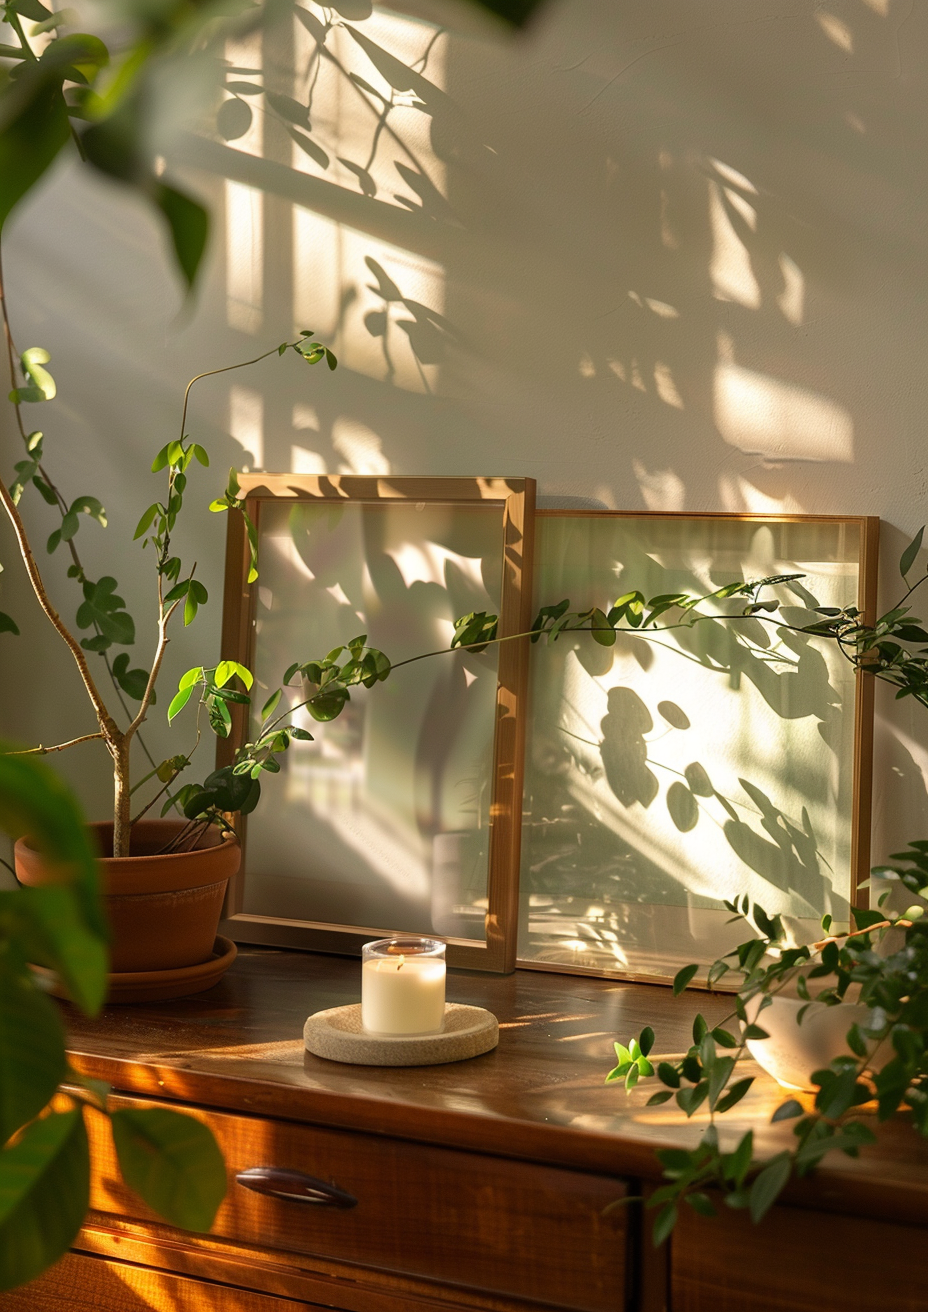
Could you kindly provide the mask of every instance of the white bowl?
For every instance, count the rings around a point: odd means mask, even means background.
[[[864,1024],[870,1011],[862,1005],[843,1003],[829,1007],[822,1003],[807,1004],[799,999],[776,996],[768,1007],[760,1011],[760,995],[747,1004],[748,1018],[770,1034],[768,1039],[748,1039],[746,1045],[753,1059],[784,1088],[810,1092],[817,1087],[810,1082],[812,1073],[827,1066],[835,1057],[852,1054],[845,1038],[853,1023]],[[797,1018],[802,1006],[808,1007],[800,1023]]]

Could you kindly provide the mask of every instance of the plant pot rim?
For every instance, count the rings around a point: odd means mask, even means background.
[[[237,872],[241,861],[241,845],[238,836],[230,830],[223,832],[219,840],[208,847],[167,854],[141,854],[124,857],[102,856],[98,858],[103,892],[108,895],[134,895],[188,890],[227,880]],[[13,851],[18,876],[23,883],[32,884],[51,882],[41,853],[28,837],[18,839]],[[181,822],[153,820],[139,822],[166,833]],[[89,822],[87,827],[94,835],[112,828],[113,821]]]

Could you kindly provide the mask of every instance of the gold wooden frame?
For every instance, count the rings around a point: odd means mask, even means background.
[[[536,512],[536,519],[555,518],[734,520],[764,524],[797,523],[826,523],[856,525],[859,533],[859,552],[857,605],[866,623],[872,625],[876,619],[880,523],[880,517],[803,514],[745,514],[722,512],[692,512],[622,511],[583,509],[541,509]],[[870,875],[874,709],[874,679],[857,669],[855,679],[854,729],[853,749],[851,858],[852,906],[866,905],[866,891],[859,887]],[[536,961],[517,957],[517,967],[522,969],[670,984],[672,977],[635,971]],[[701,987],[698,978],[691,986]],[[715,988],[725,991],[724,983]]]
[[[258,473],[238,476],[247,511],[260,532],[261,506],[265,502],[292,499],[314,502],[404,502],[448,504],[493,503],[501,505],[503,566],[499,637],[526,632],[531,622],[535,482],[526,478],[339,476]],[[528,639],[501,643],[499,653],[493,780],[489,833],[488,894],[485,943],[448,939],[448,961],[451,966],[499,972],[514,970],[516,953],[525,723],[524,711],[528,672]],[[236,941],[351,954],[360,953],[361,944],[391,931],[378,927],[339,925],[261,916],[242,912],[247,857],[246,826],[240,817],[239,830],[243,846],[243,864],[238,876],[230,882],[222,931]],[[247,583],[249,552],[243,517],[230,512],[228,526],[221,656],[251,665],[254,630],[254,589]],[[245,708],[233,707],[233,733],[217,747],[217,768],[230,764],[243,740],[248,720]]]

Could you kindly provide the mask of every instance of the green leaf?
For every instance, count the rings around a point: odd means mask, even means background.
[[[103,505],[97,498],[90,496],[84,496],[74,499],[68,513],[76,516],[79,512],[86,514],[97,521],[103,527],[107,526],[107,516]]]
[[[7,613],[0,611],[0,634],[7,632],[11,633],[15,635],[19,635],[20,631],[16,623]]]
[[[337,359],[333,352],[328,347],[325,350],[325,356],[328,367],[333,372],[337,367]]]
[[[655,1248],[659,1247],[670,1235],[676,1223],[678,1216],[677,1205],[668,1203],[656,1215],[652,1231],[652,1241]]]
[[[790,1099],[780,1105],[775,1111],[771,1119],[771,1123],[775,1123],[783,1120],[792,1119],[803,1114],[804,1109],[800,1103],[794,1099]]]
[[[155,193],[155,201],[168,223],[177,262],[189,288],[193,286],[206,246],[209,227],[209,218],[206,210],[196,201],[171,186],[160,184]]]
[[[76,534],[79,528],[79,519],[77,514],[72,511],[68,511],[63,517],[58,536],[61,541],[71,541]]]
[[[112,1131],[124,1181],[139,1194],[148,1205],[172,1225],[192,1231],[208,1231],[227,1190],[224,1162],[214,1136],[207,1126],[187,1115],[163,1108],[117,1110],[111,1117]]]
[[[268,719],[276,709],[280,701],[282,694],[282,689],[279,689],[271,695],[265,703],[261,710],[261,717],[262,721]]]
[[[22,76],[4,86],[2,114],[0,118],[0,230],[13,209],[42,176],[70,137],[70,127],[67,111],[61,89],[62,73],[46,65],[24,66]]]
[[[55,529],[49,536],[46,546],[48,554],[53,554],[59,545],[62,539],[62,529]]]
[[[94,1015],[102,1004],[106,989],[107,953],[105,932],[102,927],[87,923],[75,888],[66,884],[50,884],[0,893],[0,902],[13,917],[21,935],[23,949],[29,960],[57,972],[71,999],[87,1014]]]
[[[112,666],[113,675],[121,689],[134,700],[141,701],[144,697],[148,684],[149,672],[140,667],[129,669],[129,654],[123,651],[114,660]],[[156,693],[152,691],[151,704],[155,704],[157,700]]]
[[[655,1036],[653,1029],[650,1027],[645,1027],[640,1034],[638,1041],[639,1046],[642,1056],[647,1057],[653,1047]]]
[[[48,766],[31,758],[0,755],[0,829],[15,839],[27,833],[33,835],[51,861],[62,868],[62,873],[70,877],[70,886],[76,897],[84,923],[102,939],[106,939],[106,929],[100,902],[97,866],[76,800],[71,792]]]
[[[151,472],[156,473],[167,467],[169,460],[169,453],[172,443],[169,443],[162,447],[154,459],[151,466]]]
[[[921,547],[926,526],[922,526],[902,554],[899,565],[900,572],[904,579],[913,564]]]
[[[193,692],[193,684],[181,688],[171,701],[167,712],[169,723],[173,720],[187,704]]]
[[[47,504],[57,507],[58,503],[56,495],[44,480],[39,475],[34,475],[32,480],[33,484]]]
[[[51,1098],[66,1072],[65,1037],[58,1010],[48,997],[40,991],[27,972],[14,969],[8,952],[0,956],[0,1145],[5,1144],[12,1135],[37,1116]]]
[[[754,1082],[753,1077],[747,1077],[735,1083],[717,1103],[715,1110],[720,1113],[726,1113],[743,1098]]]
[[[189,669],[181,678],[178,685],[179,690],[190,688],[203,678],[204,672],[202,665]]]
[[[674,978],[672,989],[674,997],[680,995],[686,988],[697,973],[699,968],[698,964],[690,964],[678,971]]]
[[[210,462],[208,454],[204,447],[194,442],[190,449],[198,462],[204,467],[208,467]]]
[[[76,1238],[89,1204],[90,1163],[88,1143],[81,1108],[63,1113],[53,1113],[30,1125],[15,1145],[0,1152],[0,1289],[8,1290],[34,1279],[66,1252]]]
[[[50,11],[37,0],[14,0],[11,7],[14,11],[27,18],[34,21],[43,21],[50,16]]]
[[[590,617],[591,635],[596,642],[604,646],[613,646],[616,641],[616,633],[614,627],[610,624],[602,610],[598,608],[594,608]]]
[[[154,503],[145,511],[139,521],[134,534],[133,540],[137,540],[145,534],[154,520],[160,509],[159,503]]]
[[[757,1223],[765,1216],[789,1180],[792,1168],[792,1161],[789,1151],[784,1151],[772,1159],[755,1178],[750,1188],[750,1213],[753,1221]]]
[[[12,401],[31,403],[53,400],[56,394],[56,385],[51,375],[43,366],[50,361],[50,355],[44,348],[34,347],[25,351],[20,360],[22,371],[29,381],[29,385],[15,390],[9,395]]]
[[[192,590],[189,590],[184,607],[184,623],[185,627],[190,625],[196,617],[199,604],[196,596]]]
[[[716,1210],[708,1196],[704,1193],[698,1191],[685,1195],[685,1200],[693,1209],[699,1215],[709,1218],[717,1216]]]

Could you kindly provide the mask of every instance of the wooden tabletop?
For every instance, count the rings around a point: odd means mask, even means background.
[[[347,958],[245,946],[224,980],[203,995],[169,1002],[108,1007],[93,1021],[66,1007],[72,1061],[83,1073],[105,1079],[118,1090],[228,1110],[394,1136],[629,1177],[660,1178],[654,1147],[695,1143],[707,1120],[703,1114],[688,1121],[673,1102],[653,1109],[644,1106],[656,1082],[626,1094],[622,1087],[603,1085],[614,1060],[613,1040],[626,1042],[650,1024],[657,1035],[652,1058],[682,1053],[690,1044],[693,1016],[700,1010],[712,1026],[730,1012],[730,998],[691,991],[676,999],[662,986],[520,970],[508,977],[449,971],[447,1000],[485,1007],[500,1019],[500,1042],[496,1051],[466,1062],[423,1068],[350,1067],[311,1056],[302,1045],[302,1027],[308,1013],[359,1001],[360,962]],[[880,1142],[856,1160],[835,1153],[814,1179],[797,1187],[790,1197],[822,1208],[928,1224],[928,1146],[900,1116],[880,1130]],[[737,1110],[719,1119],[724,1143],[753,1127],[758,1156],[778,1151],[792,1141],[789,1124],[769,1125],[771,1113],[787,1095],[751,1062],[744,1069],[759,1078]]]

